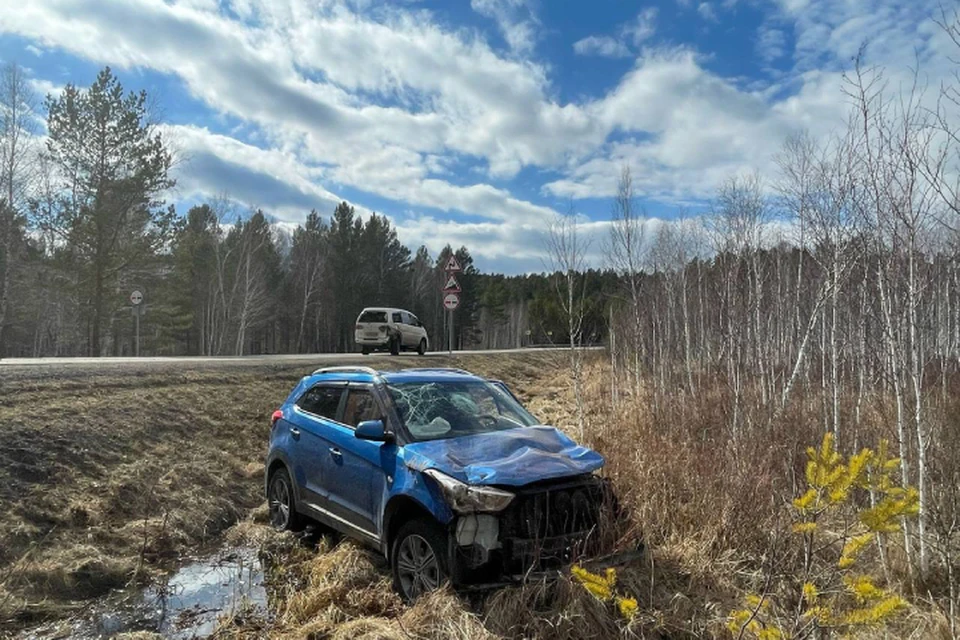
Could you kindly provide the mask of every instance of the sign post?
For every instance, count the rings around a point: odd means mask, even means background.
[[[456,279],[455,274],[463,270],[455,256],[451,254],[445,265],[444,269],[446,276],[446,280],[442,290],[444,294],[443,299],[443,304],[448,313],[448,325],[449,329],[448,342],[448,348],[450,353],[452,353],[454,342],[453,311],[460,305],[460,294],[462,290]]]
[[[133,306],[133,312],[135,319],[135,357],[139,357],[140,353],[140,317],[142,308],[143,296],[142,292],[139,290],[134,290],[130,295],[130,301]]]

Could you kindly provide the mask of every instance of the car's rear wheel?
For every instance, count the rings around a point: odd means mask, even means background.
[[[363,347],[362,347],[361,351],[363,355],[369,355],[370,353],[370,348],[365,346]]]
[[[441,587],[448,579],[446,551],[446,535],[435,523],[422,519],[414,519],[403,524],[392,542],[390,560],[393,577],[394,588],[406,602],[412,602],[426,593]]]
[[[425,355],[427,348],[427,346],[426,339],[421,339],[421,340],[418,347],[418,354],[421,356]]]
[[[268,503],[271,527],[279,531],[295,531],[302,528],[302,519],[296,511],[293,487],[288,473],[285,468],[279,468],[271,476],[268,489]]]
[[[395,356],[399,355],[400,349],[400,341],[399,337],[392,337],[390,343],[390,353]]]

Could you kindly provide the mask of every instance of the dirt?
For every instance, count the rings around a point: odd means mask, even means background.
[[[136,592],[137,585],[156,585],[172,568],[186,564],[190,555],[221,543],[222,533],[262,505],[262,461],[266,452],[270,413],[281,404],[296,381],[314,368],[299,362],[276,365],[225,365],[188,370],[178,367],[40,368],[0,369],[0,638],[28,626],[77,619],[105,598]],[[454,366],[506,381],[536,412],[551,403],[536,399],[558,393],[556,386],[564,383],[559,354],[533,352],[507,356],[502,354],[420,358],[370,357],[363,364],[389,369],[416,366]]]

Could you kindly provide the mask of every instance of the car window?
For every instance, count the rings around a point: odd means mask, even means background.
[[[496,386],[486,382],[424,382],[389,384],[388,388],[400,418],[413,438],[419,441],[454,437],[533,425],[538,423],[516,400]]]
[[[396,312],[395,311],[392,315],[392,321],[395,323],[402,323],[402,317],[400,313]]]
[[[336,419],[339,406],[343,390],[342,388],[316,386],[307,391],[297,402],[297,406],[309,413],[329,419]]]
[[[363,389],[350,389],[348,393],[342,422],[352,427],[356,427],[361,422],[368,420],[373,420],[381,418],[380,412],[376,402],[369,390]]]
[[[410,322],[408,323],[414,326],[420,326],[420,323],[417,317],[411,314],[409,317]]]
[[[387,323],[387,311],[364,311],[358,319],[357,323]]]

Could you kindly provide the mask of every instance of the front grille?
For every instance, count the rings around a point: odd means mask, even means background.
[[[588,476],[556,482],[539,483],[521,489],[512,503],[501,515],[501,539],[504,545],[506,569],[508,573],[524,572],[532,568],[543,569],[574,560],[585,551],[586,545],[596,531],[606,495],[603,484],[596,477]]]
[[[560,536],[589,530],[596,524],[602,498],[598,488],[587,486],[547,489],[539,492],[518,496],[508,518],[507,528],[520,538],[544,538]]]

